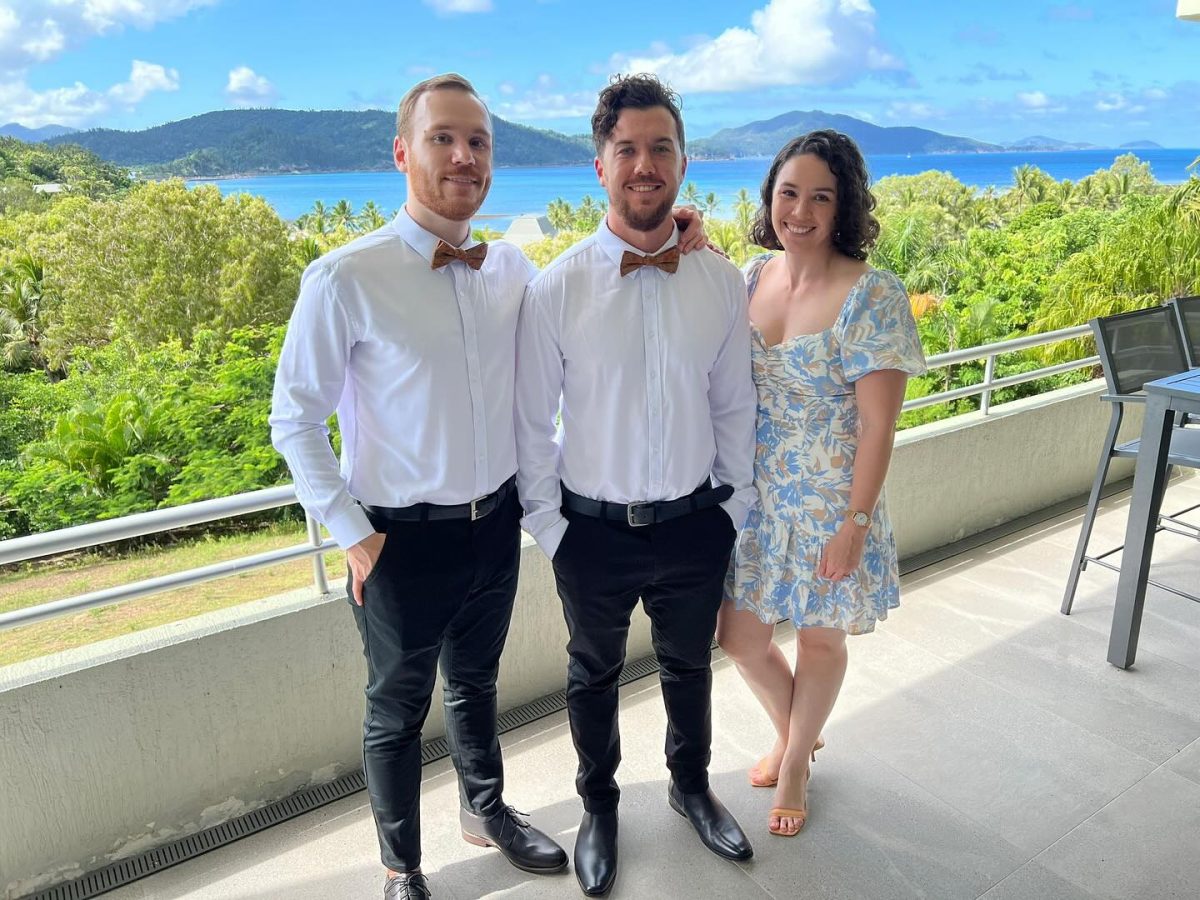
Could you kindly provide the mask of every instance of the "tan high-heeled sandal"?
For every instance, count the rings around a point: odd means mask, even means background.
[[[788,837],[792,837],[799,833],[804,827],[807,817],[807,810],[798,809],[786,807],[774,807],[770,810],[769,817],[790,818],[799,820],[799,827],[794,831],[790,831],[772,828],[768,822],[768,832],[773,835]]]

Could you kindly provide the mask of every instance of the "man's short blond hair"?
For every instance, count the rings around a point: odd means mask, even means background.
[[[456,73],[444,73],[427,79],[416,84],[404,95],[399,105],[396,120],[397,136],[406,139],[410,137],[409,133],[414,110],[421,96],[432,91],[447,89],[461,90],[476,98],[487,111],[486,105],[473,86],[466,78]],[[488,116],[490,122],[490,110]]]

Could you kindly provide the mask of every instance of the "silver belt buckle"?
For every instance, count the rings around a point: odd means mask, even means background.
[[[474,499],[470,502],[470,521],[473,522],[487,514],[478,511],[478,504],[482,501],[488,499],[486,497]]]
[[[627,524],[631,527],[644,527],[650,524],[649,522],[638,522],[634,521],[637,507],[643,507],[652,506],[652,504],[647,502],[640,502],[627,504],[626,513]]]

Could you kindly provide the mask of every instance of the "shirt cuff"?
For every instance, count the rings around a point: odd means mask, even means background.
[[[740,532],[744,526],[749,510],[749,505],[746,500],[736,494],[719,504],[722,509],[729,517],[736,531]]]
[[[548,525],[542,525],[537,533],[533,533],[534,539],[549,559],[553,560],[555,554],[569,524],[568,520],[560,514],[556,520]]]
[[[362,508],[356,505],[353,508],[332,518],[324,525],[341,548],[347,550],[376,532]]]

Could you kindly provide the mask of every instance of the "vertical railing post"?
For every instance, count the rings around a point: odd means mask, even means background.
[[[319,594],[328,595],[330,591],[323,552],[318,552],[313,557],[313,567],[314,583]],[[309,542],[314,546],[318,547],[323,543],[319,523],[315,518],[306,512],[306,523]]]
[[[986,416],[989,412],[991,397],[991,390],[990,386],[994,380],[995,361],[996,357],[994,353],[987,357],[985,365],[984,382],[985,388],[981,396],[981,413]]]

